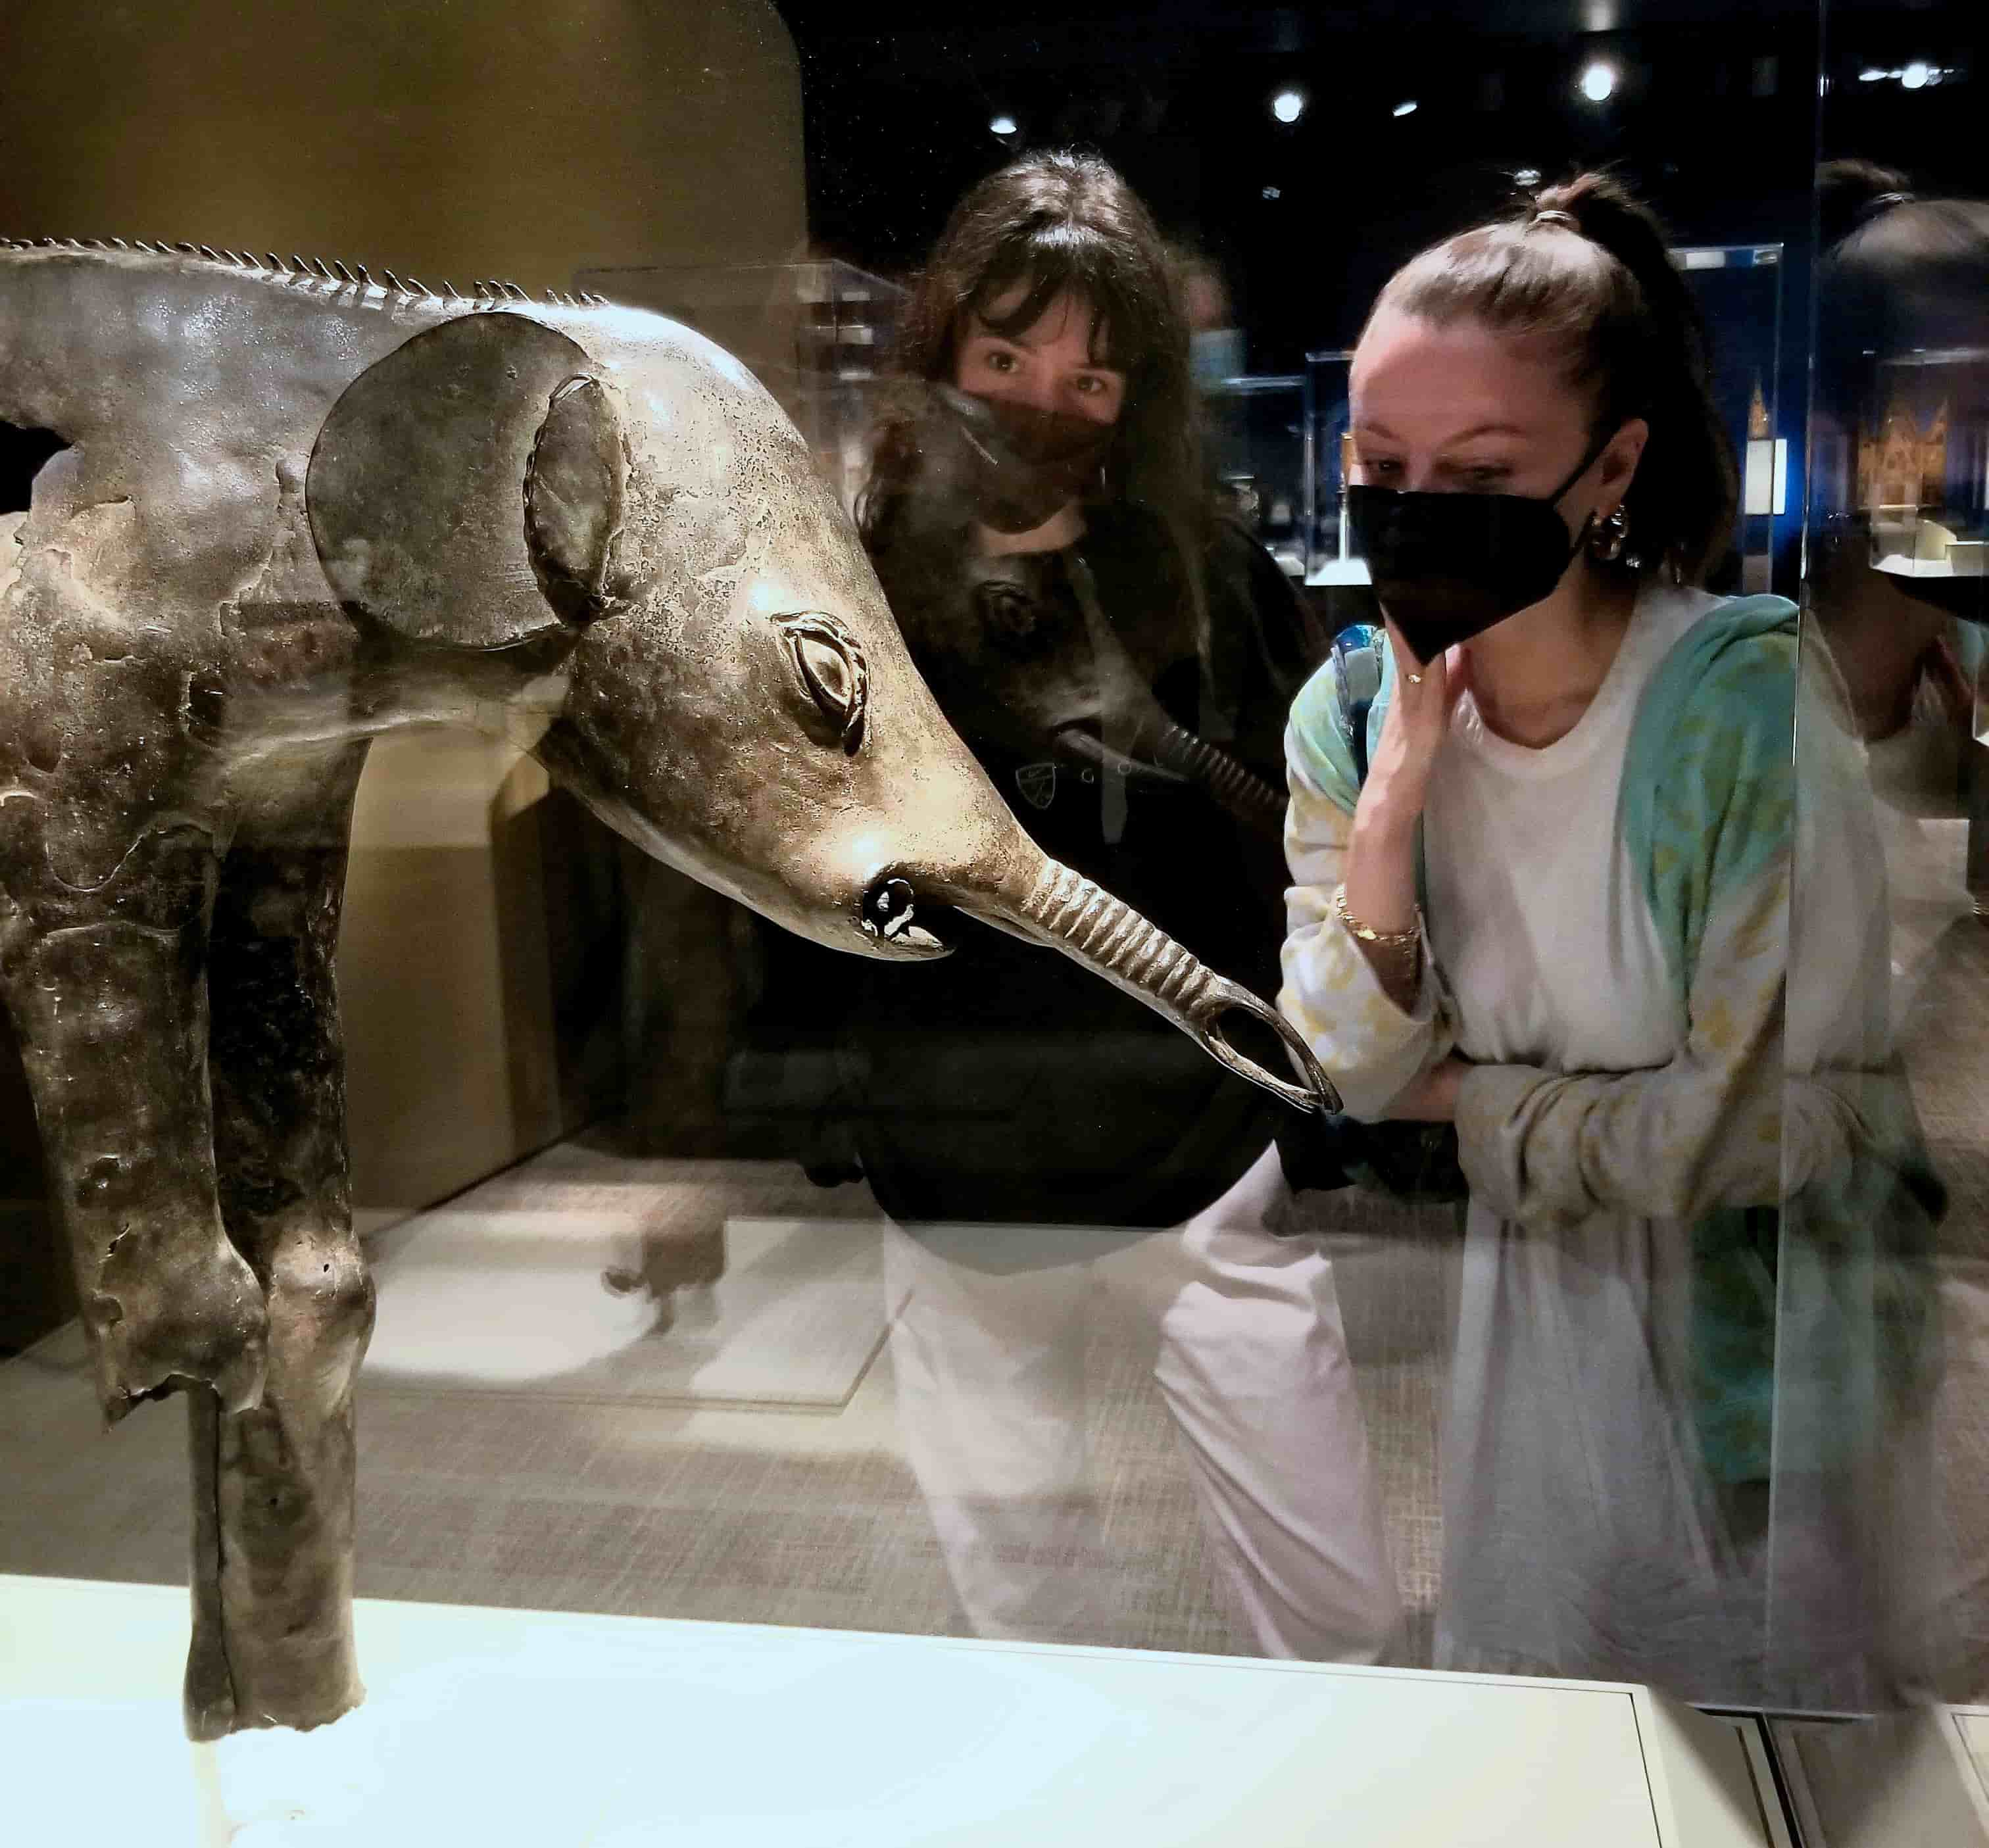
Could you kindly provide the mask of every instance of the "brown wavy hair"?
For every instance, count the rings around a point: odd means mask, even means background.
[[[1650,435],[1624,502],[1629,523],[1628,547],[1646,574],[1665,569],[1682,582],[1699,582],[1730,541],[1739,498],[1735,452],[1713,399],[1707,331],[1694,299],[1670,257],[1665,232],[1656,217],[1608,174],[1588,171],[1524,199],[1507,214],[1427,249],[1395,274],[1378,296],[1373,313],[1387,307],[1439,323],[1467,317],[1499,333],[1547,336],[1564,347],[1572,382],[1592,394],[1591,434],[1601,437],[1632,418],[1646,421]],[[1547,212],[1566,213],[1572,225],[1540,217]]]
[[[1186,320],[1172,254],[1144,205],[1114,168],[1094,154],[1046,151],[1025,156],[979,182],[959,200],[913,289],[899,323],[896,367],[909,387],[879,424],[873,441],[871,475],[859,505],[859,524],[867,541],[880,538],[917,466],[917,387],[950,380],[969,315],[1005,337],[1025,331],[1066,289],[1092,306],[1091,357],[1125,374],[1125,402],[1104,467],[1106,497],[1145,504],[1180,534],[1199,529],[1207,513],[1200,487],[1200,444]],[[993,304],[1019,286],[1022,297],[1006,314],[993,315]]]

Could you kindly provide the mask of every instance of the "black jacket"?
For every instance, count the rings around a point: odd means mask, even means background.
[[[1229,1075],[1162,1017],[1070,960],[961,919],[951,923],[956,953],[927,966],[861,965],[841,1035],[843,1119],[873,1190],[893,1218],[1150,1228],[1177,1224],[1216,1198],[1257,1158],[1290,1112],[1257,1088]],[[1146,784],[1079,767],[974,720],[957,700],[947,714],[1037,843],[1144,913],[1217,971],[1275,998],[1286,876],[1280,839],[1235,818],[1194,784]],[[1198,618],[1178,550],[1158,520],[1132,509],[1096,513],[1078,547],[1115,635],[1123,633],[1169,716],[1225,750],[1282,791],[1285,713],[1321,650],[1298,595],[1262,547],[1239,526],[1218,525],[1202,560],[1207,619]],[[948,574],[883,545],[873,560],[909,638],[949,614],[907,600],[939,597],[972,597],[973,570]],[[1035,594],[1072,597],[1067,560],[1042,560]],[[1052,624],[1082,647],[1083,622]],[[1281,1051],[1252,1049],[1281,1068]],[[947,706],[942,676],[927,673]]]

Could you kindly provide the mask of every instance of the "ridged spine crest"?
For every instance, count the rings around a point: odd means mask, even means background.
[[[476,306],[496,306],[532,299],[522,286],[494,278],[477,283],[474,296],[465,296],[446,281],[441,293],[430,289],[416,278],[383,269],[383,281],[376,281],[365,265],[291,256],[287,263],[275,252],[255,253],[185,242],[42,238],[32,240],[0,235],[0,252],[63,249],[185,258],[257,276],[289,286],[327,284],[337,293],[355,289],[361,300],[374,291],[390,301],[446,301]],[[551,306],[606,306],[606,298],[584,291],[570,293],[547,289],[545,298]]]

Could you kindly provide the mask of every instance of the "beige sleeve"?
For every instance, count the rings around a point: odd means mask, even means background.
[[[1352,815],[1311,780],[1288,749],[1290,800],[1286,824],[1286,849],[1293,884],[1287,892],[1287,931],[1282,952],[1281,1010],[1303,1036],[1339,1088],[1347,1113],[1366,1122],[1380,1119],[1390,1102],[1425,1070],[1448,1055],[1454,1042],[1454,1013],[1425,937],[1421,980],[1414,1008],[1406,1013],[1389,997],[1354,937],[1332,914],[1333,895],[1343,878],[1351,838]]]
[[[1802,746],[1780,778],[1742,786],[1753,800],[1735,800],[1724,818],[1735,843],[1753,836],[1770,843],[1757,870],[1712,905],[1696,943],[1682,1047],[1664,1067],[1623,1075],[1561,1074],[1519,1065],[1478,1068],[1462,1080],[1457,1112],[1461,1162],[1475,1194],[1501,1216],[1533,1226],[1570,1221],[1604,1209],[1685,1221],[1713,1208],[1775,1205],[1859,1150],[1901,1149],[1911,1139],[1896,1122],[1900,1088],[1890,1078],[1886,913],[1879,852],[1862,757],[1807,660],[1797,682]],[[1760,726],[1762,754],[1788,765],[1787,744],[1777,728]]]
[[[1658,1219],[1689,1220],[1710,1207],[1777,1204],[1781,1193],[1787,861],[1782,855],[1770,874],[1740,892],[1709,921],[1689,999],[1689,1023],[1682,1048],[1665,1066],[1626,1073],[1565,1075],[1523,1064],[1476,1067],[1462,1081],[1456,1116],[1462,1164],[1476,1196],[1500,1217],[1543,1227],[1613,1210]]]

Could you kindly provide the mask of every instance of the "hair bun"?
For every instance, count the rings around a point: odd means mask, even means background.
[[[1816,174],[1821,243],[1827,250],[1897,205],[1911,202],[1915,197],[1906,174],[1862,159],[1842,159],[1821,164]]]
[[[1740,483],[1732,445],[1712,395],[1706,327],[1690,284],[1673,262],[1662,223],[1611,174],[1588,171],[1521,200],[1505,213],[1427,249],[1391,277],[1376,306],[1443,323],[1472,319],[1496,335],[1548,337],[1563,354],[1568,387],[1585,398],[1591,432],[1604,438],[1634,418],[1645,421],[1648,435],[1624,503],[1637,529],[1640,569],[1696,580],[1730,539]],[[1529,235],[1540,221],[1574,232],[1574,236]]]

